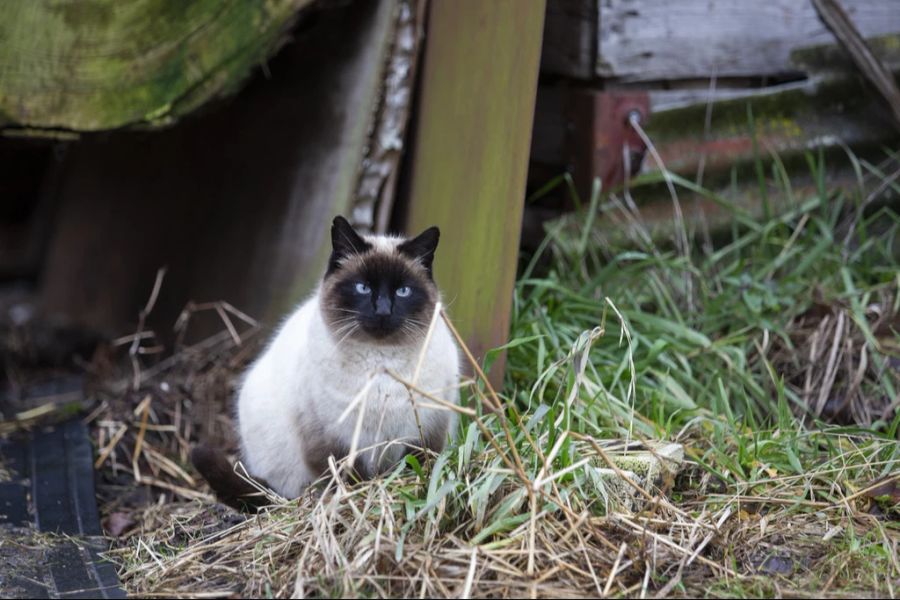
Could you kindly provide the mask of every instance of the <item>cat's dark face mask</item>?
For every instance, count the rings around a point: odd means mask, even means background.
[[[438,296],[432,277],[432,264],[440,232],[434,226],[416,237],[389,249],[377,248],[359,236],[343,218],[336,216],[332,229],[333,248],[325,278],[321,303],[325,317],[333,335],[339,343],[347,338],[364,339],[386,343],[403,343],[425,334]]]

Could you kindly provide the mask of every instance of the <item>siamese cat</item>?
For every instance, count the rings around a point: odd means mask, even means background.
[[[288,499],[295,497],[327,470],[329,457],[339,460],[355,450],[354,472],[367,479],[392,467],[409,452],[425,448],[440,452],[455,425],[454,414],[408,389],[395,375],[426,393],[454,404],[458,402],[460,369],[458,348],[446,323],[438,317],[426,345],[427,334],[440,294],[432,276],[432,265],[440,233],[435,226],[412,238],[358,234],[344,218],[337,216],[331,228],[332,250],[324,277],[317,291],[291,314],[265,350],[244,376],[238,396],[237,411],[242,460],[249,473]],[[198,446],[191,455],[194,463],[223,502],[239,508],[256,508],[265,502],[251,485],[236,475],[223,454]]]

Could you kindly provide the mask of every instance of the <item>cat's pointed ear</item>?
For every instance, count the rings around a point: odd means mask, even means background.
[[[430,227],[416,237],[406,241],[398,246],[398,251],[408,257],[418,261],[426,270],[429,277],[432,277],[432,267],[434,256],[439,240],[440,232],[437,227]]]
[[[336,216],[333,221],[331,230],[332,246],[332,252],[328,264],[326,276],[330,274],[338,268],[340,261],[349,256],[362,253],[370,249],[371,245],[364,240],[353,228],[347,220],[341,216]]]

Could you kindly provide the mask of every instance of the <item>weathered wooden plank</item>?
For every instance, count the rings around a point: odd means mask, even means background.
[[[221,94],[231,92],[280,45],[298,10],[313,0],[237,0],[223,3],[218,0],[198,0],[183,3],[163,0],[4,0],[0,25],[0,127],[55,128],[86,131],[115,128],[135,124],[165,124]]]
[[[794,90],[806,90],[813,96],[819,81],[826,79],[845,79],[854,75],[857,70],[850,56],[837,45],[819,45],[795,49],[791,54],[791,62],[808,75],[808,79],[766,86],[753,85],[737,86],[735,80],[729,80],[724,83],[709,79],[680,81],[669,89],[649,88],[648,92],[652,112],[661,112],[683,108],[696,104],[759,96],[768,96]],[[869,38],[867,42],[875,56],[894,72],[900,71],[900,33]],[[650,86],[654,84],[640,83],[636,84],[622,84],[623,89],[631,89],[633,85]]]
[[[866,90],[858,78],[849,77],[824,81],[749,96],[712,102],[709,113],[705,102],[652,114],[646,129],[668,169],[693,178],[702,163],[709,179],[715,171],[726,178],[729,168],[753,161],[755,145],[762,149],[764,159],[768,160],[770,153],[779,153],[783,160],[809,149],[845,146],[870,146],[894,138],[889,113],[876,96]],[[657,167],[648,158],[644,169],[653,170]],[[748,109],[754,116],[753,130],[748,119]]]
[[[666,80],[716,76],[772,76],[796,72],[790,60],[790,51],[801,46],[835,43],[834,37],[820,20],[811,2],[804,0],[770,0],[766,2],[749,2],[745,0],[680,0],[676,3],[657,0],[603,0],[600,5],[597,75],[631,81]],[[895,0],[844,0],[843,4],[861,33],[866,37],[900,32],[900,7]]]
[[[768,86],[742,87],[721,86],[713,81],[704,81],[695,86],[685,87],[679,86],[668,89],[652,89],[647,92],[650,100],[650,108],[653,113],[662,112],[710,102],[719,102],[727,100],[745,98],[762,95],[769,95],[792,90],[811,89],[815,85],[807,80],[802,80]]]
[[[876,164],[884,159],[884,148],[896,147],[898,140],[888,109],[858,75],[847,75],[762,91],[745,90],[749,95],[736,98],[717,98],[714,93],[710,105],[706,100],[654,113],[644,127],[667,169],[716,192],[747,214],[758,215],[785,210],[817,194],[819,182],[806,163],[807,152],[823,152],[830,187],[860,192],[860,181],[850,157]],[[631,196],[639,208],[639,214],[617,208],[605,211],[598,219],[597,229],[604,239],[635,238],[638,226],[662,242],[672,240],[677,228],[674,205],[654,159],[647,154],[640,174],[632,182]],[[735,211],[714,199],[679,188],[680,210],[690,232],[726,230],[735,223]],[[765,198],[758,188],[756,162],[758,156],[769,181]],[[783,166],[791,181],[787,189],[773,173]],[[867,176],[869,192],[880,186],[880,179]],[[574,228],[579,226],[577,213],[567,220]]]
[[[533,185],[537,186],[564,170],[572,174],[583,198],[593,177],[601,176],[605,190],[622,183],[619,165],[615,171],[609,168],[622,155],[624,116],[613,108],[593,111],[603,119],[599,127],[572,110],[572,97],[589,94],[627,99],[629,94],[636,94],[625,110],[644,112],[637,101],[643,93],[649,100],[651,115],[642,120],[667,167],[691,179],[704,172],[707,181],[726,178],[731,167],[745,165],[753,160],[754,143],[749,128],[747,107],[753,108],[759,147],[779,153],[784,161],[792,160],[809,148],[850,146],[858,150],[892,140],[887,107],[870,86],[863,85],[851,60],[834,44],[797,49],[792,56],[812,72],[810,79],[764,87],[719,87],[714,79],[682,81],[671,89],[657,89],[653,83],[619,83],[594,92],[569,86],[539,86],[531,154]],[[900,70],[900,35],[872,38],[869,43],[879,60]],[[632,151],[643,151],[643,144],[629,139],[627,145]],[[643,171],[656,171],[656,164],[645,156]],[[632,157],[631,165],[639,165],[639,159]]]
[[[407,227],[412,232],[434,224],[441,228],[442,238],[435,265],[436,279],[444,291],[450,314],[478,357],[507,340],[512,292],[515,276],[544,17],[544,2],[462,0],[430,3],[420,101],[412,160]],[[495,381],[502,377],[502,364],[496,364],[491,374]]]

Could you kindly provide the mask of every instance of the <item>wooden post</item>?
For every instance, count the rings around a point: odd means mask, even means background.
[[[545,10],[545,0],[435,0],[430,3],[418,114],[416,118],[406,225],[410,233],[438,224],[443,234],[436,258],[435,275],[453,320],[479,360],[487,350],[507,342],[513,286],[515,278]],[[502,380],[503,362],[496,362],[490,376],[496,384]]]

